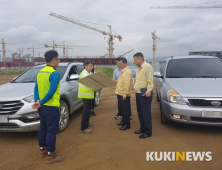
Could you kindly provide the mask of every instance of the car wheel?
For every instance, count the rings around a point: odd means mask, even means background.
[[[161,119],[161,123],[164,124],[169,124],[170,122],[170,120],[165,116],[163,111],[161,101],[160,104],[160,109]]]
[[[98,106],[100,102],[100,91],[97,91],[95,97],[95,105]]]
[[[60,115],[59,128],[59,132],[61,132],[66,129],[67,125],[68,125],[69,117],[70,113],[68,105],[67,106],[66,102],[62,101],[60,101]]]
[[[160,102],[159,95],[158,97],[157,88],[156,91],[156,98],[157,102]]]

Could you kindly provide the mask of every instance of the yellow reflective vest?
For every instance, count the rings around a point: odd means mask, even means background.
[[[49,78],[51,74],[52,73],[56,71],[53,67],[49,66],[46,66],[39,72],[37,76],[37,80],[39,95],[40,100],[41,100],[45,97],[48,92],[50,88],[50,83]],[[42,105],[58,107],[60,106],[60,81],[57,87],[57,88],[57,89],[55,93],[52,98]]]
[[[78,98],[90,99],[94,99],[94,91],[86,86],[80,83],[79,82],[78,94]],[[86,74],[88,77],[89,73],[85,70],[83,70],[80,75],[80,79],[83,78],[83,74]]]

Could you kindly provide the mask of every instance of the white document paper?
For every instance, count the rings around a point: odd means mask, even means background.
[[[85,77],[78,80],[76,81],[90,88],[95,91],[96,90],[107,87],[116,87],[116,84],[118,83],[115,82],[107,76],[101,72],[97,72],[95,73]]]

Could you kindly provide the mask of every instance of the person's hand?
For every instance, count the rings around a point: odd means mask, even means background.
[[[42,107],[43,106],[38,103],[34,103],[32,106],[33,109],[38,109]]]
[[[42,107],[42,105],[40,105],[40,101],[38,99],[32,106],[33,109],[38,109]]]
[[[114,82],[118,82],[118,80],[114,80]]]
[[[121,98],[124,100],[126,100],[126,97]]]
[[[142,96],[149,97],[152,95],[150,93],[146,93]]]

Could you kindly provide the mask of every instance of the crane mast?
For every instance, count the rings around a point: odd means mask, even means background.
[[[112,34],[111,27],[110,25],[108,26],[110,30],[110,32],[108,32],[95,28],[79,22],[74,20],[61,15],[59,15],[55,13],[50,12],[52,13],[48,14],[54,17],[58,18],[62,20],[64,20],[71,23],[87,28],[92,30],[95,31],[102,33],[104,35],[109,35],[108,46],[109,58],[112,58],[113,54],[113,49],[114,51],[113,44],[114,44],[113,41],[113,37],[118,38],[120,42],[122,41],[122,37],[120,35],[116,35]]]
[[[17,45],[15,44],[9,43],[5,43],[3,38],[1,43],[0,41],[0,44],[2,44],[3,53],[4,63],[4,68],[6,68],[6,55],[5,44],[12,45]]]
[[[153,65],[155,65],[155,58],[156,44],[156,39],[160,40],[160,38],[156,36],[155,31],[152,33],[151,33],[153,41]]]

